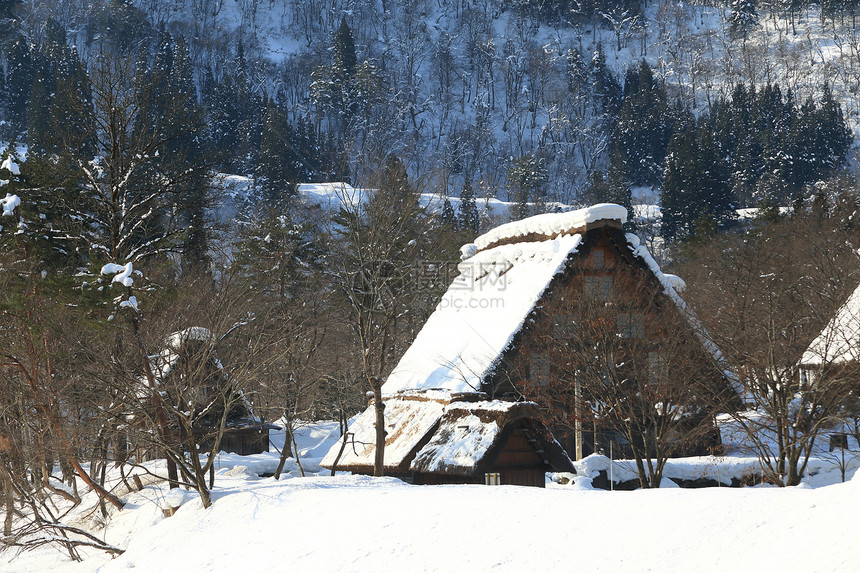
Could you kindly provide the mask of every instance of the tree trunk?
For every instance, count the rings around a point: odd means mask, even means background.
[[[292,442],[289,438],[289,430],[285,427],[285,441],[280,454],[279,462],[274,474],[274,479],[279,480],[285,465],[285,463],[291,452],[291,442]]]
[[[168,474],[169,489],[174,489],[179,487],[178,478],[177,464],[170,456],[166,455]]]
[[[300,458],[291,419],[288,425],[288,436],[292,445],[292,448],[295,454],[295,458],[301,477],[305,477],[305,474]]]
[[[384,476],[384,457],[385,439],[386,433],[384,423],[384,412],[385,406],[382,400],[382,382],[379,378],[373,377],[369,378],[374,397],[374,406],[376,417],[376,445],[374,465],[374,476]]]
[[[4,501],[6,508],[6,513],[4,521],[3,532],[4,536],[9,537],[12,533],[12,527],[14,512],[14,497],[11,477],[6,469],[2,468],[0,472],[2,472],[2,486],[4,497]]]

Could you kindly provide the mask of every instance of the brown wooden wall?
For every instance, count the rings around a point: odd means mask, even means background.
[[[269,440],[268,431],[262,431],[252,428],[245,429],[235,429],[225,431],[220,444],[220,450],[241,455],[249,455],[268,451],[269,445]]]
[[[601,312],[588,314],[592,321],[595,315],[611,329],[616,329],[620,337],[629,338],[630,352],[636,352],[638,365],[661,361],[666,342],[677,335],[677,327],[667,327],[683,319],[674,305],[663,292],[663,287],[641,259],[633,256],[621,231],[612,229],[600,228],[588,231],[578,252],[573,256],[565,273],[555,279],[541,300],[526,327],[517,335],[512,350],[504,359],[496,375],[494,397],[524,398],[537,402],[546,412],[544,421],[570,454],[574,455],[574,387],[571,374],[575,368],[562,340],[577,336],[577,324],[582,324],[584,309],[604,307]],[[721,377],[695,336],[690,330],[690,362],[711,370],[716,381]],[[595,436],[594,424],[587,422],[583,424],[583,455],[591,454],[596,438],[602,445],[606,438],[602,432]],[[587,421],[587,412],[580,417]]]

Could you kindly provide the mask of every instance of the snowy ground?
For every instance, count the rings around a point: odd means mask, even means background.
[[[587,482],[541,489],[506,486],[411,486],[392,478],[317,475],[301,479],[294,461],[289,475],[278,481],[256,475],[271,469],[276,453],[245,457],[221,455],[212,508],[204,511],[195,493],[175,492],[180,508],[171,518],[164,518],[161,509],[166,502],[164,484],[153,484],[128,496],[126,510],[112,514],[103,533],[108,541],[127,548],[116,560],[94,552],[78,565],[54,549],[23,554],[10,562],[8,553],[0,557],[0,569],[5,573],[42,571],[111,572],[133,568],[139,571],[261,571],[296,567],[308,571],[534,571],[564,569],[599,571],[854,571],[860,569],[854,528],[850,526],[860,512],[860,477],[841,484],[832,472],[821,472],[801,487],[714,488],[691,490],[667,488],[652,491],[610,492],[588,489]],[[307,427],[299,438],[306,472],[319,472],[317,461],[333,438],[334,424]],[[675,462],[687,471],[710,462],[692,460]]]
[[[860,568],[860,558],[854,549],[856,533],[851,526],[860,510],[860,480],[824,488],[672,489],[632,492],[608,492],[560,488],[545,489],[473,486],[409,486],[391,478],[348,477],[275,480],[253,478],[241,473],[229,477],[221,475],[213,507],[204,512],[196,499],[188,500],[174,516],[139,530],[122,556],[110,562],[98,556],[77,566],[46,555],[27,555],[3,568],[6,572],[43,570],[84,571],[226,571],[277,570],[289,563],[303,570],[350,571],[490,571],[552,570],[556,568],[605,571],[849,571]],[[123,529],[146,505],[116,520],[115,528]]]

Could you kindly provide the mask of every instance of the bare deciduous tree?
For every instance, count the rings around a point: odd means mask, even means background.
[[[859,280],[856,247],[859,243],[855,226],[836,214],[831,217],[818,208],[779,220],[759,223],[747,232],[716,237],[709,244],[692,248],[687,254],[689,262],[683,269],[693,287],[689,298],[729,364],[740,377],[745,389],[743,407],[719,406],[742,431],[769,481],[782,485],[799,484],[817,438],[843,414],[856,374],[856,364],[834,369],[824,361],[811,372],[801,364],[804,352]]]
[[[726,392],[727,385],[684,314],[654,280],[645,275],[638,276],[624,268],[617,268],[613,273],[599,276],[612,281],[597,281],[589,274],[575,276],[571,285],[575,306],[561,298],[543,309],[548,320],[542,321],[537,334],[535,348],[529,348],[528,373],[523,394],[547,407],[549,426],[575,437],[577,452],[581,451],[584,434],[592,434],[592,449],[608,453],[611,442],[616,453],[632,457],[642,487],[659,487],[666,462],[671,456],[700,448],[713,438],[713,417],[702,397],[704,387],[713,387],[715,395]]]

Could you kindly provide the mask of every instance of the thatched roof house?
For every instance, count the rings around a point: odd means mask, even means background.
[[[530,398],[529,389],[544,384],[554,375],[555,365],[540,354],[538,339],[555,337],[554,330],[564,337],[574,337],[583,301],[588,299],[611,305],[613,300],[642,297],[643,289],[657,293],[661,309],[687,318],[689,338],[700,341],[691,359],[719,379],[736,384],[736,380],[722,365],[720,353],[679,295],[685,284],[676,276],[664,274],[638,237],[623,230],[627,211],[619,205],[601,204],[586,209],[540,215],[499,226],[462,248],[461,271],[382,387],[388,418],[401,416],[388,408],[407,408],[403,397],[420,391],[457,395],[483,393],[491,398],[512,401]],[[387,470],[422,472],[432,467],[426,453],[407,460],[399,452],[413,449],[411,430],[398,428],[396,436],[389,427],[384,460]],[[635,315],[617,315],[619,336],[645,338],[659,346],[659,317],[647,325]],[[579,436],[579,449],[571,435],[559,436],[568,452],[581,449],[587,455],[594,446],[594,438]],[[464,475],[466,466],[433,465],[436,475]],[[439,447],[446,437],[464,445],[456,433],[435,429],[431,441]],[[371,408],[355,422],[373,427],[373,413]],[[423,420],[430,412],[409,415],[429,426],[432,422]],[[538,401],[546,413],[554,405]],[[372,448],[372,433],[367,434],[367,447]],[[476,471],[480,465],[476,460],[468,471]],[[432,416],[442,418],[437,406]],[[413,430],[426,437],[423,427]]]
[[[529,402],[507,402],[506,401],[455,402],[446,407],[438,426],[428,443],[419,450],[410,465],[414,482],[428,484],[457,482],[484,483],[495,474],[498,483],[544,487],[546,471],[573,471],[572,464],[564,451],[540,420],[540,413],[536,404]]]
[[[246,455],[269,451],[269,429],[280,429],[272,424],[262,422],[255,414],[252,405],[231,378],[218,358],[214,348],[216,340],[212,332],[204,327],[190,327],[166,336],[164,348],[151,359],[151,368],[163,396],[171,404],[180,409],[190,408],[189,413],[194,418],[197,442],[207,448],[217,432],[222,416],[227,408],[225,426],[219,446],[219,450]],[[148,396],[148,389],[141,397]]]
[[[387,379],[382,391],[387,395],[417,389],[442,389],[454,392],[486,391],[491,394],[507,358],[515,353],[528,326],[536,317],[536,311],[564,289],[577,271],[587,273],[586,288],[612,292],[623,285],[613,285],[612,276],[619,267],[647,278],[691,320],[696,321],[679,294],[685,286],[679,277],[663,273],[654,259],[636,235],[624,232],[621,227],[626,221],[626,208],[613,204],[602,204],[571,212],[543,214],[502,225],[477,238],[474,243],[463,247],[463,259],[458,268],[460,272],[416,338]],[[694,329],[708,353],[718,364],[722,362],[720,352],[697,322]]]

